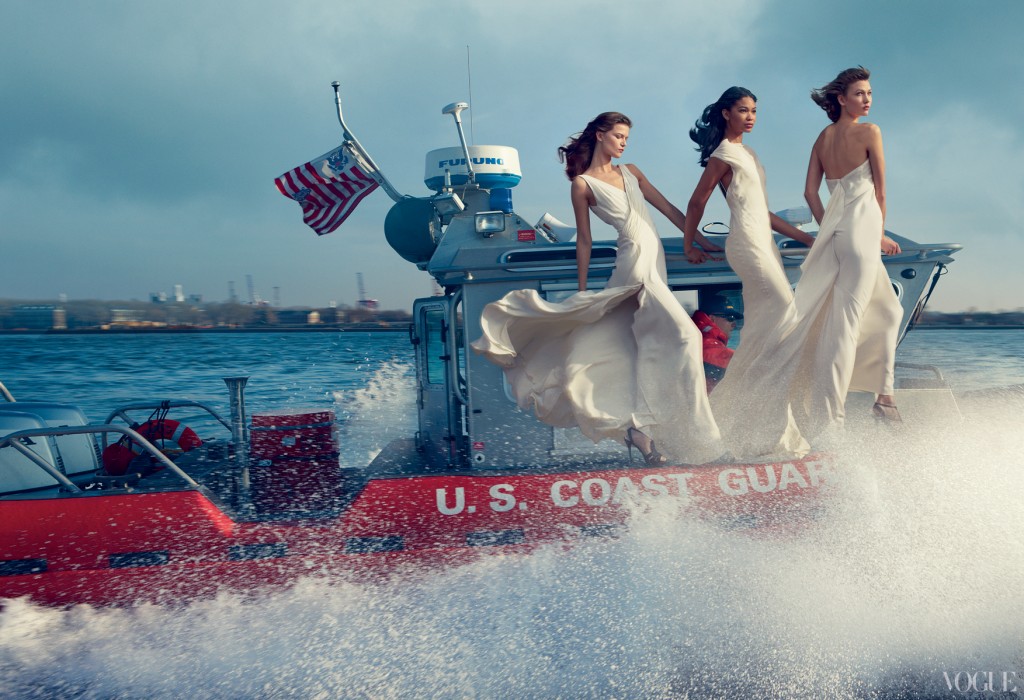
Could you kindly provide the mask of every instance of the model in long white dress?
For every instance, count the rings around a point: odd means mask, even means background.
[[[482,336],[471,347],[503,368],[517,402],[523,409],[533,408],[541,421],[557,427],[575,427],[595,442],[605,438],[621,441],[630,426],[646,433],[672,460],[699,465],[721,456],[720,434],[708,404],[702,360],[702,340],[699,332],[668,287],[664,252],[637,180],[628,166],[620,166],[625,191],[588,175],[580,175],[591,188],[596,204],[590,209],[618,232],[616,266],[604,290],[579,292],[559,303],[548,302],[534,289],[517,290],[486,306],[481,318]]]
[[[800,434],[784,402],[776,406],[756,407],[749,388],[763,371],[763,363],[771,361],[772,349],[765,344],[778,341],[775,335],[779,327],[792,322],[794,294],[784,271],[780,253],[772,235],[764,171],[753,148],[724,139],[711,155],[730,166],[732,174],[726,197],[730,212],[730,231],[726,243],[727,261],[741,280],[744,320],[739,344],[724,377],[711,396],[711,405],[721,430],[726,448],[735,456],[755,456],[774,454],[802,455],[809,451],[809,446]],[[779,418],[769,421],[770,429],[766,434],[761,429],[765,411],[779,411]],[[784,420],[782,431],[777,430],[778,420]]]
[[[830,195],[816,241],[802,267],[803,272],[795,296],[795,330],[786,343],[802,345],[801,371],[807,371],[815,382],[794,383],[793,412],[802,431],[812,438],[829,424],[844,422],[847,391],[862,391],[885,395],[893,395],[895,354],[903,311],[881,258],[878,243],[884,220],[876,196],[870,162],[866,160],[842,178],[826,180]]]
[[[827,426],[844,422],[846,397],[850,389],[889,395],[893,394],[894,360],[902,309],[889,280],[878,246],[883,217],[876,196],[869,160],[840,179],[827,179],[830,196],[815,243],[802,266],[802,274],[795,293],[792,316],[785,318],[754,361],[762,371],[748,374],[741,386],[734,387],[734,397],[746,395],[746,399],[729,401],[729,406],[714,404],[718,416],[727,411],[731,420],[754,420],[757,429],[748,433],[745,448],[752,454],[774,450],[794,418],[804,438],[813,439]],[[731,367],[713,395],[716,399],[732,371]]]

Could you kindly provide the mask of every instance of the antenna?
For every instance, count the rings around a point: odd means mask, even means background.
[[[468,93],[470,105],[474,103],[473,102],[471,72],[470,51],[470,46],[466,45],[467,55],[467,71]],[[473,112],[471,109],[470,118],[471,140],[475,146],[474,120]]]
[[[469,104],[465,102],[458,102],[450,104],[443,108],[442,114],[452,114],[455,120],[460,141],[465,157],[468,174],[468,179],[470,183],[475,182],[475,175],[472,166],[472,161],[468,150],[468,146],[464,134],[460,113],[465,109],[469,108]]]

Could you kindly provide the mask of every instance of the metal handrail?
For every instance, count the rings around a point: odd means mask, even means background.
[[[897,254],[886,256],[888,260],[898,259],[908,253],[917,253],[919,259],[924,259],[926,253],[936,251],[957,251],[963,248],[963,244],[948,243],[944,244],[918,244],[908,247],[901,247],[901,252]],[[805,256],[810,252],[811,248],[805,247],[800,247],[784,248],[780,247],[780,251],[783,256]],[[666,258],[671,259],[683,257],[677,254],[673,254],[666,252]]]
[[[13,396],[10,392],[2,382],[0,382],[0,395],[8,402],[16,402]]]
[[[30,429],[14,432],[0,438],[0,449],[9,446],[17,450],[46,472],[65,488],[73,492],[83,491],[42,457],[20,442],[21,438],[42,437],[53,437],[69,435],[102,433],[106,443],[106,433],[117,433],[127,436],[178,477],[192,487],[199,488],[199,484],[190,477],[148,440],[130,427],[107,424],[103,425]]]
[[[104,424],[110,424],[114,418],[119,418],[129,425],[137,423],[128,415],[127,411],[138,410],[155,410],[161,408],[174,408],[193,407],[201,409],[207,412],[230,432],[232,428],[231,424],[210,407],[200,402],[182,399],[169,399],[160,401],[125,405],[112,410],[105,419]],[[104,448],[107,446],[105,434],[102,443]]]
[[[562,268],[569,269],[573,265],[565,260],[552,260],[550,266],[546,266],[544,260],[532,260],[517,262],[503,262],[429,268],[429,272],[433,274],[460,272],[470,273],[483,271],[529,269],[537,270]],[[923,258],[923,253],[946,250],[953,251],[963,249],[962,244],[949,244],[924,244],[903,248],[901,253],[893,256],[886,256],[887,261],[897,259],[908,253],[917,253]],[[811,248],[801,247],[781,249],[780,252],[785,256],[805,256]],[[685,259],[685,254],[666,251],[666,260],[672,260]],[[723,258],[715,267],[728,267],[727,263]],[[611,265],[613,261],[601,262],[599,266]],[[709,263],[704,263],[699,267],[709,267]]]
[[[931,365],[903,362],[895,362],[895,368],[912,369],[932,372],[940,382],[945,382],[944,376],[938,367]]]
[[[396,203],[406,197],[396,190],[348,127],[343,116],[340,93],[339,89],[340,85],[337,81],[332,81],[332,87],[334,91],[337,115],[347,145],[362,158],[370,169],[369,174]]]
[[[464,405],[468,405],[468,399],[458,383],[460,378],[458,361],[459,355],[459,349],[456,343],[457,335],[457,308],[463,293],[461,287],[453,294],[448,306],[449,316],[447,324],[447,341],[449,358],[448,362],[449,384],[457,400]]]

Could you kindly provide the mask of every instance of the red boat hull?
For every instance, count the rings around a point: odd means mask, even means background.
[[[280,588],[306,576],[342,577],[384,574],[400,566],[451,566],[492,551],[528,551],[542,544],[619,533],[632,514],[641,518],[644,506],[671,500],[684,513],[730,527],[751,527],[758,531],[786,529],[812,520],[829,477],[829,461],[820,454],[799,460],[766,464],[715,465],[539,473],[473,474],[376,478],[369,480],[345,509],[325,517],[255,521],[233,520],[201,490],[84,494],[0,501],[0,598],[27,596],[39,604],[127,605],[142,602],[170,603],[214,595],[220,590],[251,591]]]

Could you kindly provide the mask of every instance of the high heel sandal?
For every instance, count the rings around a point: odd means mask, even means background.
[[[883,403],[877,400],[872,407],[872,412],[877,421],[890,424],[899,424],[903,422],[902,418],[895,404],[893,403]]]
[[[632,436],[633,432],[644,434],[630,426],[627,430],[624,440],[629,452],[630,464],[633,460],[632,455],[632,450],[635,446],[648,466],[659,466],[665,464],[667,460],[656,448],[653,440],[649,440],[649,451],[645,453],[633,439]]]

